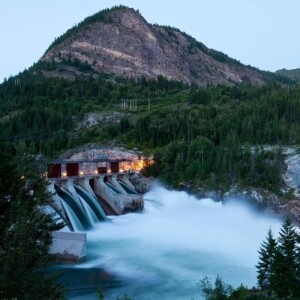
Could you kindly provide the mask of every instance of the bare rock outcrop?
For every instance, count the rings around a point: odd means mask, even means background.
[[[90,68],[93,72],[113,74],[129,78],[138,78],[155,79],[160,75],[170,80],[182,81],[189,84],[194,83],[201,85],[214,84],[237,84],[245,82],[250,82],[254,84],[263,84],[266,80],[265,74],[257,69],[246,66],[220,52],[208,48],[203,44],[177,29],[169,27],[149,24],[137,11],[124,7],[102,12],[88,18],[76,27],[71,29],[50,46],[42,58],[43,62],[56,62],[59,66],[61,72],[64,67],[70,73],[70,66],[67,62],[79,62]]]
[[[139,194],[143,194],[147,193],[150,189],[154,180],[154,178],[150,177],[150,178],[142,176],[141,174],[137,173],[136,173],[130,177],[130,180],[134,186],[136,190]]]

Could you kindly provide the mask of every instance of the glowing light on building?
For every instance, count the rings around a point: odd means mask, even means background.
[[[80,172],[79,169],[79,162],[62,162],[58,163],[54,162],[49,164],[48,169],[48,175],[47,173],[43,176],[50,178],[56,178],[63,177],[61,178],[75,177],[79,176],[80,177],[103,174],[112,174],[134,172],[139,173],[144,168],[148,166],[153,164],[154,162],[152,157],[137,157],[137,155],[135,159],[127,159],[129,160],[115,158],[115,161],[109,161],[105,162],[94,160],[96,161],[88,161],[80,164]]]
[[[124,161],[120,163],[120,174],[123,170],[123,172],[140,172],[143,168],[148,166],[154,163],[154,162],[151,156],[150,158],[146,158],[138,159],[130,161]]]

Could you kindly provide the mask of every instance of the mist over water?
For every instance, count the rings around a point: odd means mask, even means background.
[[[240,204],[236,201],[225,205],[210,199],[199,200],[185,192],[169,191],[162,187],[157,186],[144,196],[145,208],[143,213],[129,214],[112,218],[112,222],[100,223],[97,228],[87,233],[88,245],[88,261],[75,267],[75,276],[80,276],[80,270],[87,277],[87,272],[93,273],[99,268],[114,276],[116,282],[103,286],[104,293],[107,299],[114,299],[127,293],[133,300],[154,299],[201,299],[197,283],[205,276],[215,279],[219,274],[225,282],[236,287],[242,283],[250,287],[256,285],[256,275],[255,266],[258,257],[257,252],[270,227],[276,235],[281,225],[279,220],[264,215],[244,204]],[[86,283],[92,285],[101,283],[98,277],[90,275]],[[87,295],[77,293],[75,299],[88,299]],[[95,299],[95,295],[90,294],[91,299]]]

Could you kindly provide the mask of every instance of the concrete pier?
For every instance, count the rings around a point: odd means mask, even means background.
[[[90,194],[90,197],[94,197],[100,208],[104,210],[107,215],[119,215],[142,210],[144,202],[141,195],[136,192],[134,187],[129,180],[130,173],[124,174],[102,174],[84,175],[69,177],[64,176],[62,177],[49,179],[48,191],[51,192],[53,201],[50,205],[57,211],[71,231],[84,230],[79,225],[86,224],[83,226],[86,230],[88,220],[92,227],[96,219],[94,214],[96,209],[93,203],[88,202],[78,194],[78,186],[84,189],[85,193]],[[77,184],[77,191],[75,187]]]
[[[123,214],[129,212],[137,211],[143,209],[143,203],[142,196],[138,194],[134,195],[127,194],[116,180],[116,176],[110,175],[102,175],[96,179],[95,177],[94,186],[95,194],[99,196],[107,202],[114,210],[118,215]],[[113,187],[118,191],[120,190],[120,194],[114,193],[105,183],[105,178],[107,178],[107,181],[112,184]]]
[[[50,249],[49,253],[51,257],[52,257],[54,261],[66,263],[66,262],[71,263],[77,263],[82,261],[86,259],[87,254],[86,247],[86,233],[70,232],[62,232],[58,231],[53,233],[53,243]]]

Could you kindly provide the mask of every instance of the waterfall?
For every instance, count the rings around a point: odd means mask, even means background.
[[[61,201],[64,209],[74,230],[75,231],[84,231],[84,230],[83,226],[82,226],[80,221],[76,214],[72,209],[67,203],[67,202],[62,199],[64,198],[61,198]]]
[[[92,222],[83,208],[80,203],[77,202],[74,198],[68,191],[61,188],[55,187],[56,191],[61,200],[67,215],[74,229],[75,230],[82,231],[87,230],[92,228]]]
[[[127,214],[113,217],[113,222],[104,222],[96,224],[92,231],[87,232],[87,244],[89,255],[86,262],[72,267],[66,272],[65,282],[72,291],[68,299],[97,299],[96,287],[101,279],[101,287],[107,299],[115,299],[119,296],[126,294],[135,299],[143,300],[154,299],[174,300],[191,299],[202,299],[199,290],[197,283],[206,276],[214,281],[217,275],[221,276],[225,282],[237,287],[242,283],[251,288],[256,285],[256,273],[255,266],[258,260],[258,250],[270,226],[275,236],[280,229],[280,220],[257,210],[250,205],[241,201],[215,202],[210,199],[198,199],[184,192],[173,191],[157,186],[144,196],[145,206],[142,214]]]
[[[73,184],[76,191],[80,197],[82,202],[85,207],[85,209],[89,212],[92,217],[93,222],[107,221],[108,220],[105,213],[99,203],[98,200],[89,193],[83,188],[81,186]]]
[[[115,194],[121,194],[120,191],[117,190],[111,183],[107,182],[104,183],[110,188],[110,190]]]
[[[118,180],[118,182],[122,187],[128,194],[134,194],[136,195],[137,193],[129,187],[123,182],[120,180]]]

